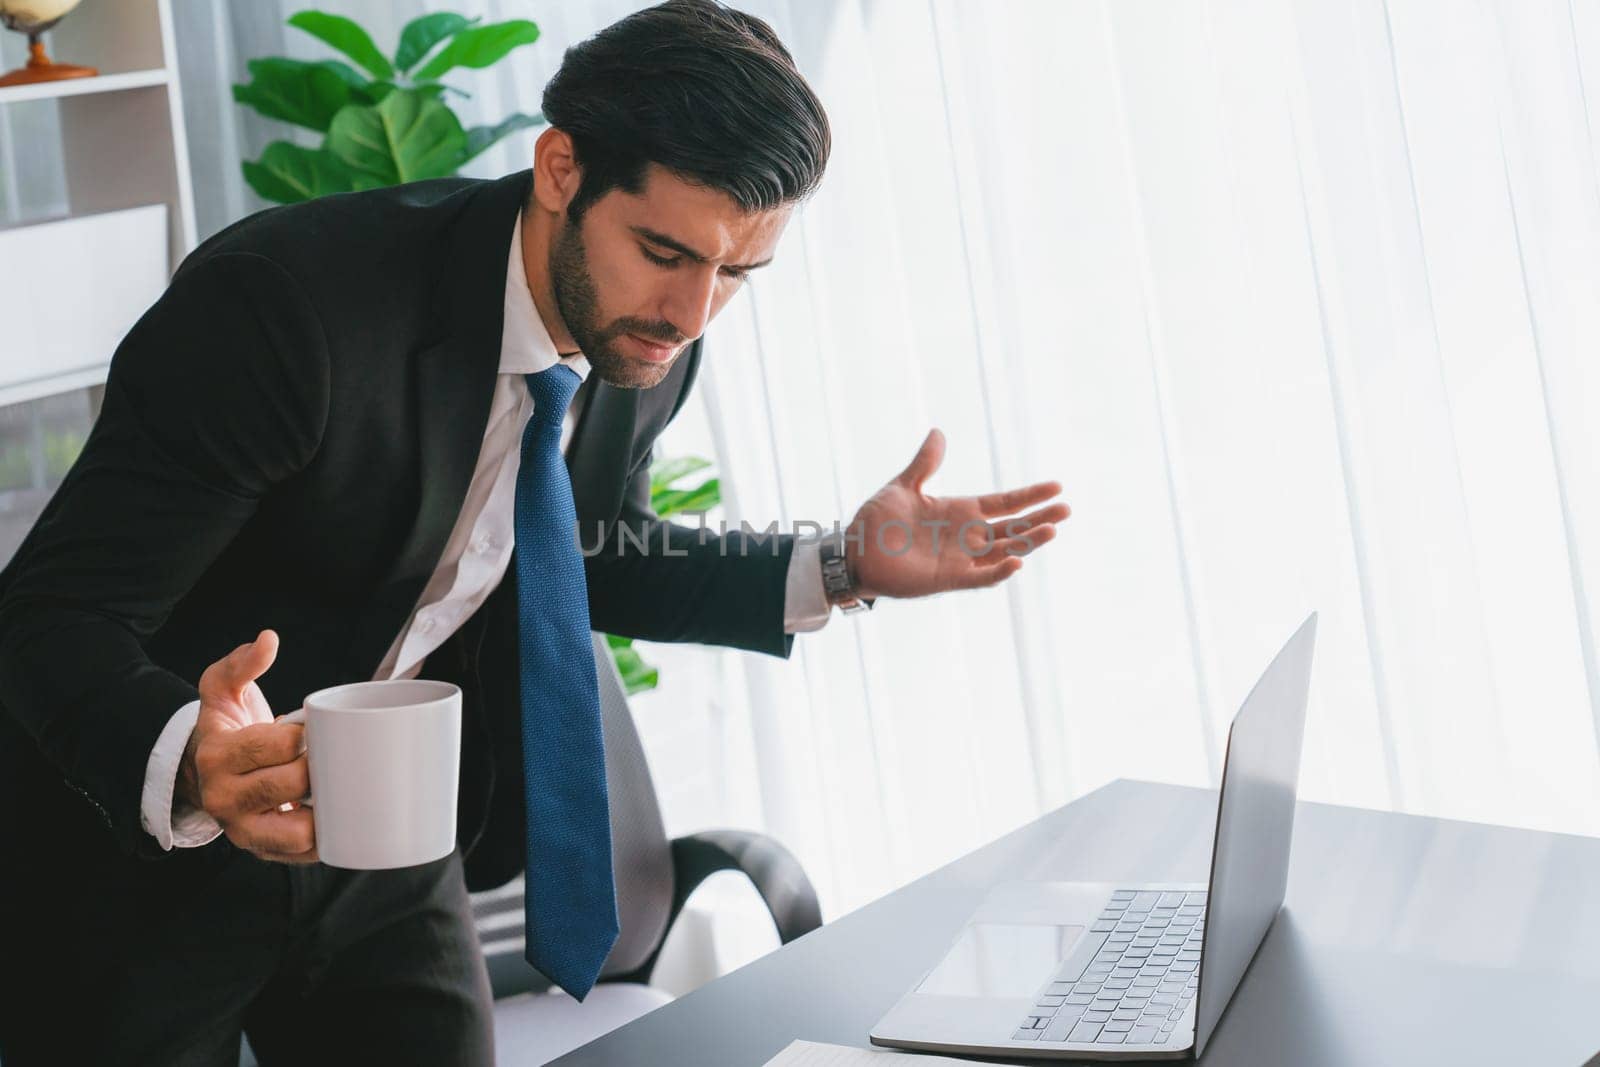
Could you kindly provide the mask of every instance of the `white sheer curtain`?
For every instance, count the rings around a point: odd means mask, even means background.
[[[1600,204],[1591,113],[1600,111],[1600,0],[766,0],[745,6],[773,22],[828,105],[837,141],[825,187],[794,221],[776,262],[715,324],[704,386],[664,449],[715,454],[734,523],[842,518],[906,460],[930,423],[951,438],[941,492],[1059,476],[1076,511],[1059,540],[1002,591],[881,607],[798,640],[792,662],[652,646],[664,686],[636,703],[673,831],[736,823],[767,828],[800,854],[834,916],[1118,775],[1213,784],[1229,716],[1274,649],[1310,609],[1322,614],[1303,782],[1308,798],[1587,833],[1600,831],[1596,609],[1600,580]],[[322,54],[273,28],[298,5],[179,0],[192,149],[204,232],[253,207],[236,167],[271,135],[224,96],[248,54]],[[639,3],[375,3],[346,0],[321,6],[363,20],[385,46],[412,14],[440,7],[539,21],[545,38],[488,74],[466,76],[468,122],[533,108],[564,47]],[[533,135],[522,134],[476,168],[487,175],[524,166]]]
[[[882,608],[801,640],[792,664],[726,657],[719,694],[728,796],[801,853],[835,915],[1117,775],[1214,784],[1229,716],[1270,655],[1309,609],[1323,614],[1303,780],[1308,798],[1585,833],[1600,831],[1594,609],[1600,570],[1600,205],[1591,114],[1600,82],[1600,3],[1216,0],[1211,2],[876,2],[749,4],[776,25],[829,106],[838,141],[826,185],[793,226],[780,262],[717,322],[704,398],[739,519],[842,516],[906,459],[928,423],[948,431],[952,454],[938,487],[958,491],[1058,475],[1076,512],[1059,541],[1004,591]]]

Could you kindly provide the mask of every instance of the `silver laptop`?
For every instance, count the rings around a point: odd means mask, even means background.
[[[1233,719],[1223,768],[1209,884],[1007,883],[993,889],[934,969],[874,1027],[870,1036],[874,1045],[994,1056],[1087,1059],[1185,1059],[1199,1056],[1281,905],[1285,889],[1316,622],[1313,612],[1268,666]]]

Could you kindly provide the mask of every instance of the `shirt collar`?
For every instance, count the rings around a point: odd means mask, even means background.
[[[547,369],[560,361],[584,378],[588,377],[589,363],[581,353],[565,357],[559,355],[532,297],[525,273],[521,240],[522,214],[520,210],[517,216],[510,248],[504,303],[503,328],[499,372],[503,374],[531,374]]]

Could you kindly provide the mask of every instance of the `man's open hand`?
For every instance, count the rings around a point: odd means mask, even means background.
[[[981,496],[937,497],[923,493],[924,482],[940,467],[946,446],[943,434],[934,428],[905,470],[865,502],[851,523],[847,553],[860,597],[919,597],[952,590],[986,587],[1004,580],[1021,568],[1023,556],[1055,538],[1055,526],[1071,513],[1065,502],[1049,503],[1062,491],[1059,483],[1047,482]]]
[[[310,791],[302,725],[274,723],[272,710],[255,681],[273,664],[278,648],[278,636],[266,629],[253,643],[240,646],[204,671],[199,683],[201,707],[178,773],[177,795],[183,802],[202,809],[217,820],[232,843],[266,860],[290,863],[312,863],[317,859],[311,809],[297,805],[290,811],[279,810],[282,805],[300,800]]]

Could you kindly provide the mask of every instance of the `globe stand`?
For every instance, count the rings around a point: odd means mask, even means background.
[[[46,27],[41,27],[28,33],[29,45],[29,59],[26,66],[0,76],[0,88],[18,85],[40,83],[75,78],[97,76],[99,72],[96,68],[51,62],[46,53],[40,36]]]

